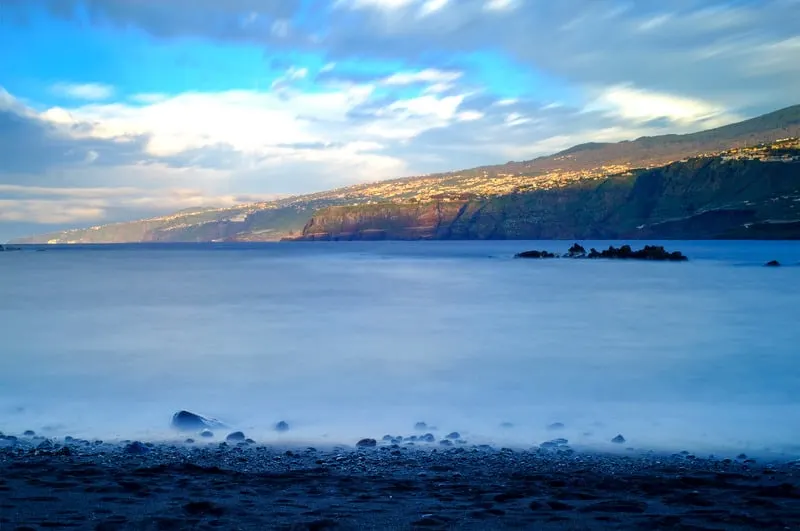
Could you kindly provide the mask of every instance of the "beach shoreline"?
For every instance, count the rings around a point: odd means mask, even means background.
[[[55,528],[108,530],[115,529],[410,529],[417,527],[439,529],[800,529],[800,462],[783,460],[768,462],[741,456],[737,459],[700,458],[690,454],[660,454],[641,452],[610,454],[577,452],[567,447],[526,450],[468,446],[441,447],[383,444],[373,448],[287,448],[244,443],[161,444],[72,442],[38,447],[22,442],[0,448],[0,530]]]

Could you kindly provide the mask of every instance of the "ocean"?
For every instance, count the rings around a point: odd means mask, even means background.
[[[115,439],[171,440],[180,437],[168,427],[172,413],[184,409],[213,416],[265,443],[351,444],[363,437],[413,434],[415,422],[425,421],[438,437],[455,430],[468,442],[528,448],[554,437],[566,437],[575,447],[604,450],[645,449],[719,453],[800,453],[800,242],[662,242],[670,250],[680,250],[691,259],[686,263],[591,260],[519,260],[513,254],[530,248],[564,252],[572,242],[492,242],[395,242],[50,246],[0,254],[0,431],[11,433],[31,429],[44,435]],[[276,433],[274,423],[284,420],[292,429]],[[603,248],[614,242],[580,242],[587,247]],[[623,446],[609,441],[620,433],[627,439]],[[762,267],[775,258],[785,267]],[[563,423],[563,430],[547,429],[552,423]]]

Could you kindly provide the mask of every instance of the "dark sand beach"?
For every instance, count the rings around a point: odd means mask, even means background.
[[[194,529],[572,529],[800,529],[800,464],[791,461],[763,462],[742,456],[736,459],[704,458],[683,454],[668,455],[628,452],[613,454],[580,453],[564,447],[524,451],[470,446],[379,445],[374,448],[281,448],[242,443],[130,445],[79,441],[53,443],[19,438],[0,445],[0,531],[40,529],[147,530]]]

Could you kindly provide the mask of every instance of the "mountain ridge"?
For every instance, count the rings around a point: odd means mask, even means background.
[[[400,205],[413,205],[456,202],[462,204],[478,201],[489,202],[502,198],[572,188],[579,189],[587,183],[596,186],[611,178],[635,178],[640,172],[699,157],[721,156],[723,152],[775,142],[783,138],[800,136],[800,104],[743,121],[708,130],[680,135],[671,134],[613,143],[583,143],[545,157],[455,171],[393,179],[349,186],[320,192],[222,208],[188,209],[165,216],[51,233],[16,239],[10,243],[115,243],[145,241],[270,241],[307,236],[307,225],[317,213],[327,208],[389,203]]]

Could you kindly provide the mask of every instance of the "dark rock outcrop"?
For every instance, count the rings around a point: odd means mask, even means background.
[[[556,258],[556,255],[547,251],[532,250],[530,251],[526,251],[516,254],[514,258],[537,258],[535,259],[544,258]]]
[[[577,243],[575,243],[569,249],[566,255],[567,257],[574,258],[584,257],[586,254],[585,248]]]
[[[686,261],[689,259],[679,251],[669,252],[665,250],[663,246],[646,246],[639,250],[634,250],[628,245],[624,245],[619,248],[611,246],[607,249],[599,252],[595,249],[591,249],[587,257],[591,259],[605,258],[606,259],[630,259],[660,261]]]
[[[226,427],[220,421],[183,410],[175,414],[172,419],[171,424],[174,429],[187,432],[190,431],[195,432],[205,430],[218,429]]]

